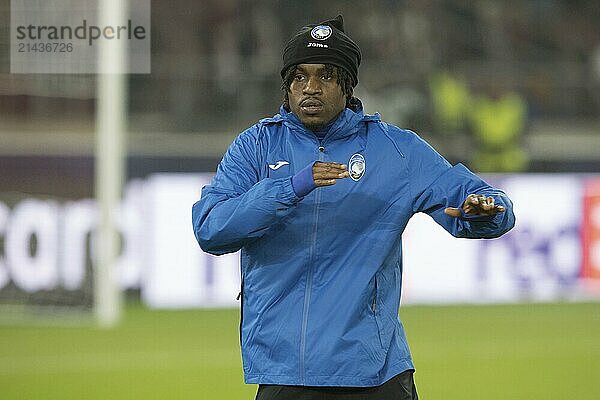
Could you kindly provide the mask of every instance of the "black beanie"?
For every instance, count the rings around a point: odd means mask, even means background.
[[[283,67],[281,71],[282,78],[284,78],[286,71],[290,66],[303,63],[312,64],[331,64],[345,69],[350,74],[354,87],[358,82],[358,69],[361,59],[361,54],[358,45],[344,33],[343,18],[339,14],[336,18],[321,22],[315,25],[309,25],[304,27],[296,34],[292,37],[285,47],[283,55]]]

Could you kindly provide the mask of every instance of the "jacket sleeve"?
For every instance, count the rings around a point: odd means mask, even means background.
[[[192,218],[194,233],[201,248],[208,253],[219,255],[234,252],[242,248],[246,244],[263,236],[269,228],[291,212],[300,199],[293,190],[290,178],[273,179],[269,178],[259,180],[260,162],[259,150],[254,133],[256,128],[251,128],[236,139],[230,146],[219,165],[216,174],[209,185],[203,187],[200,200],[193,205]]]
[[[504,192],[491,186],[461,164],[452,166],[438,153],[425,142],[415,135],[414,147],[410,153],[410,159],[409,166],[412,198],[415,199],[413,205],[413,212],[425,212],[453,236],[464,238],[496,238],[509,231],[515,225],[515,219],[512,202]],[[493,197],[496,205],[501,205],[505,207],[505,211],[492,216],[472,216],[464,214],[458,218],[450,217],[443,212],[446,207],[452,207],[461,208],[467,196],[474,193]]]

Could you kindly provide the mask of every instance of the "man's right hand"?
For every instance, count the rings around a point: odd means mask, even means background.
[[[341,164],[333,162],[324,162],[318,161],[313,164],[312,171],[313,179],[316,186],[329,186],[335,184],[337,179],[341,179],[349,177],[349,173],[345,164]]]

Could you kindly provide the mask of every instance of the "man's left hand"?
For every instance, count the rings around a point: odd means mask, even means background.
[[[494,205],[494,197],[489,197],[479,194],[469,194],[462,206],[462,213],[461,209],[449,207],[443,211],[448,215],[456,218],[461,216],[463,211],[465,215],[470,215],[477,216],[475,215],[492,216],[505,211],[505,207],[500,205]]]

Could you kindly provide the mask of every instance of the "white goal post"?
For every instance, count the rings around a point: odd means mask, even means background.
[[[127,93],[125,73],[107,73],[107,71],[125,71],[124,63],[128,62],[124,41],[100,41],[98,63],[96,126],[96,159],[95,186],[97,203],[99,208],[99,220],[96,245],[96,267],[94,285],[96,318],[101,327],[111,327],[119,322],[122,312],[122,296],[116,276],[115,265],[119,251],[119,238],[116,215],[121,200],[123,184],[125,179],[125,151]],[[127,1],[117,0],[104,0],[99,2],[100,26],[106,22],[123,20],[127,12]]]

